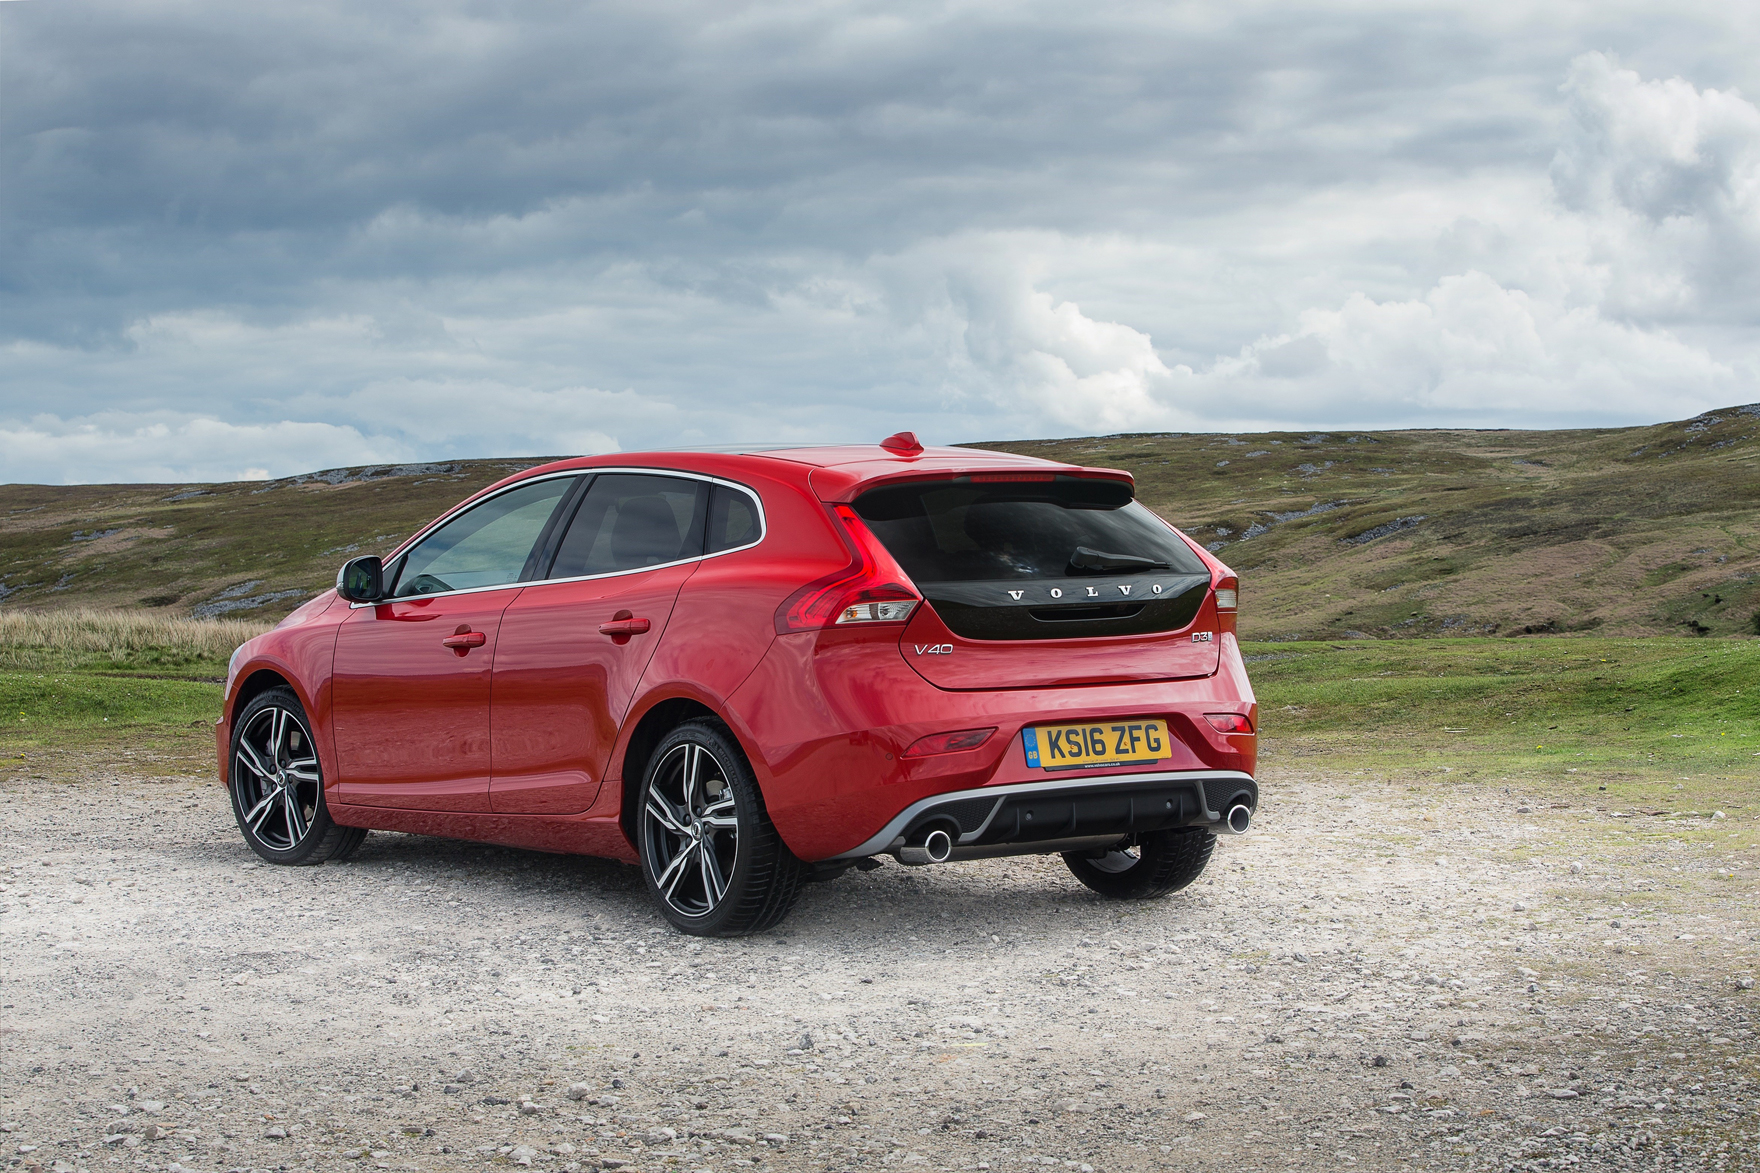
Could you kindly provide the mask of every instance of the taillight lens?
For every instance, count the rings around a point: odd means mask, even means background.
[[[1218,615],[1219,631],[1234,633],[1237,629],[1238,581],[1235,577],[1227,577],[1220,580],[1214,588],[1215,605]]]
[[[834,507],[834,514],[850,546],[852,561],[844,569],[823,577],[794,592],[778,609],[774,623],[779,634],[815,630],[836,626],[904,623],[921,600],[901,568],[863,523],[852,508],[842,505]]]
[[[1251,723],[1245,715],[1233,713],[1205,713],[1205,719],[1214,728],[1221,733],[1249,734],[1254,731]]]
[[[905,757],[928,756],[976,748],[984,744],[996,731],[995,727],[940,733],[923,737],[912,744],[904,753]]]

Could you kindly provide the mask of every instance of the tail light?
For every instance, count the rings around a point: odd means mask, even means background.
[[[1232,576],[1223,578],[1215,585],[1214,594],[1219,630],[1223,632],[1233,633],[1237,631],[1238,579]]]
[[[849,566],[806,585],[787,598],[776,612],[775,625],[779,634],[850,625],[905,623],[921,600],[901,568],[848,505],[838,505],[833,510],[853,556]]]
[[[1219,732],[1233,734],[1250,734],[1254,732],[1251,722],[1245,715],[1233,713],[1205,713],[1205,720]]]
[[[918,739],[904,753],[905,757],[928,756],[976,748],[984,744],[996,731],[996,727],[987,727],[934,734]]]

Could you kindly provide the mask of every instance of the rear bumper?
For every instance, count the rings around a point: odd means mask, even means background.
[[[925,835],[932,826],[945,828],[954,839],[954,858],[1038,853],[1067,849],[1073,844],[1114,841],[1132,834],[1185,826],[1221,827],[1230,808],[1241,803],[1256,811],[1259,793],[1255,780],[1245,772],[1216,770],[1093,776],[1065,782],[1037,782],[992,786],[935,795],[910,804],[864,843],[825,862],[857,859],[894,850]]]

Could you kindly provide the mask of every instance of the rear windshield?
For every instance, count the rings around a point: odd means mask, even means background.
[[[1130,488],[1121,482],[1059,477],[1056,481],[994,484],[923,482],[878,488],[857,499],[853,507],[917,584],[1055,579],[1146,574],[1208,574],[1203,562],[1161,520],[1130,496]]]

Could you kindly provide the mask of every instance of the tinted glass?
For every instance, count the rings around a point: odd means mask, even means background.
[[[519,582],[535,544],[561,499],[576,481],[563,477],[540,481],[502,493],[474,507],[426,537],[404,558],[393,596],[405,597]]]
[[[881,488],[856,500],[856,511],[918,584],[1047,579],[1156,572],[1183,574],[1205,574],[1204,564],[1166,525],[1130,496],[1123,484],[1064,479],[1045,483],[970,484],[935,482]]]
[[[707,549],[709,553],[740,547],[753,543],[761,536],[758,510],[751,498],[745,493],[717,485],[713,490],[709,519]]]
[[[549,573],[550,578],[567,578],[631,570],[697,556],[702,552],[703,514],[708,485],[681,478],[636,474],[609,474],[595,477],[568,528]]]

